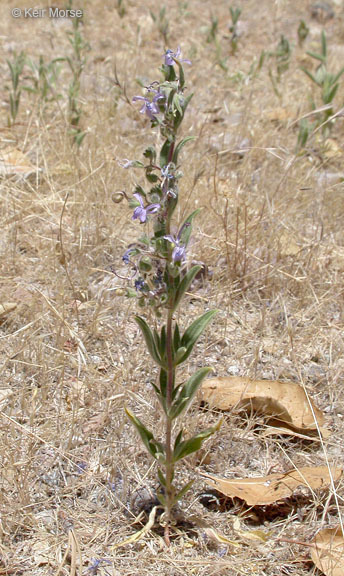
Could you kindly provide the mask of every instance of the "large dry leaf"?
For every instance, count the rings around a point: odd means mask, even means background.
[[[313,416],[313,412],[319,427],[324,423],[324,415],[314,404],[309,402],[303,388],[296,383],[265,380],[253,380],[246,377],[234,377],[218,377],[205,380],[199,392],[200,399],[214,408],[222,410],[249,408],[286,423],[299,431],[317,431],[317,426]]]
[[[234,479],[223,479],[207,474],[202,474],[209,485],[225,495],[232,498],[237,497],[245,501],[249,506],[264,505],[268,505],[289,497],[294,493],[299,486],[307,487],[312,490],[322,489],[329,486],[331,482],[329,471],[327,467],[305,467],[282,474],[277,473],[262,477]],[[343,472],[340,468],[334,468],[331,471],[334,482],[338,480]]]
[[[340,527],[333,529],[324,529],[318,533],[314,540],[315,548],[311,550],[311,556],[314,563],[326,576],[343,576],[344,572],[344,539]]]

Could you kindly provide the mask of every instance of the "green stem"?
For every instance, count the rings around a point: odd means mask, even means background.
[[[166,545],[170,545],[169,533],[169,529],[174,498],[173,481],[174,466],[173,461],[172,434],[172,419],[167,415],[166,418],[166,430],[165,435],[166,463],[166,515],[165,538]],[[173,345],[172,341],[173,335],[173,302],[171,302],[167,312],[166,341],[167,371],[167,379],[166,402],[168,412],[172,404],[172,396],[174,383],[175,369],[173,365]],[[167,163],[172,162],[175,142],[173,141],[170,146]],[[168,268],[172,260],[172,251],[169,247],[166,266]],[[166,233],[170,235],[170,217],[168,217],[166,224]],[[168,273],[169,285],[173,280]]]
[[[166,418],[166,431],[165,435],[166,457],[166,517],[165,540],[168,545],[169,543],[169,527],[171,519],[171,514],[173,506],[173,501],[174,493],[172,484],[173,480],[173,473],[174,469],[173,462],[172,435],[172,419],[167,415]],[[174,371],[172,351],[172,329],[173,325],[172,314],[172,309],[169,309],[167,319],[166,344],[168,377],[167,382],[166,400],[167,410],[171,408],[174,377]]]

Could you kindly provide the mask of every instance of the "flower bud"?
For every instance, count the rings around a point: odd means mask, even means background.
[[[145,256],[141,258],[139,264],[139,270],[142,272],[147,272],[151,271],[152,267],[152,263],[150,258],[147,256]]]
[[[111,198],[114,203],[119,203],[123,200],[124,196],[124,193],[120,191],[118,191],[113,193]]]

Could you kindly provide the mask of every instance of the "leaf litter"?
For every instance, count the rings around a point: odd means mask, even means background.
[[[270,424],[276,424],[280,427],[282,422],[286,426],[277,432],[293,434],[296,432],[310,436],[317,434],[319,429],[324,437],[328,437],[330,433],[323,425],[325,421],[324,415],[307,396],[303,387],[296,383],[273,380],[255,380],[245,377],[234,376],[230,377],[222,377],[210,378],[203,382],[198,398],[213,408],[220,410],[252,410],[267,417]]]
[[[276,473],[265,476],[252,478],[224,479],[208,474],[202,474],[208,485],[222,493],[227,497],[233,498],[237,497],[245,501],[248,506],[257,506],[268,505],[290,497],[301,487],[305,487],[312,491],[328,488],[331,484],[331,474],[335,483],[342,476],[342,470],[339,468],[333,468],[330,473],[326,466],[319,467],[306,467],[294,469],[284,474]]]

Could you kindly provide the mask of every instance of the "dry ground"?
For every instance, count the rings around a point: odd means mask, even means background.
[[[122,170],[117,163],[124,158],[139,158],[144,146],[155,139],[147,122],[129,102],[141,90],[135,79],[155,80],[165,44],[148,11],[159,12],[160,2],[123,1],[127,13],[120,19],[115,0],[75,2],[85,10],[83,33],[91,46],[82,80],[82,126],[88,133],[79,151],[71,145],[66,119],[67,87],[71,76],[64,65],[57,85],[62,97],[43,106],[36,96],[23,92],[17,123],[9,129],[9,72],[6,60],[22,49],[36,62],[42,53],[47,60],[71,54],[67,33],[73,25],[67,20],[10,18],[10,8],[30,6],[29,0],[2,1],[0,6],[1,64],[0,150],[16,149],[26,154],[34,169],[28,177],[2,174],[0,183],[1,205],[1,265],[0,302],[16,303],[16,309],[1,317],[0,334],[1,388],[1,473],[0,574],[46,575],[69,574],[81,574],[79,552],[83,565],[82,573],[103,575],[160,574],[302,576],[320,574],[310,560],[308,547],[282,542],[281,538],[308,543],[320,528],[338,525],[338,506],[325,495],[314,495],[303,503],[250,514],[242,507],[223,503],[204,506],[206,486],[198,474],[203,471],[231,477],[281,472],[300,465],[341,464],[343,460],[343,278],[344,266],[343,221],[343,118],[338,119],[333,131],[330,153],[315,136],[305,156],[294,156],[298,118],[309,110],[308,98],[313,89],[299,65],[312,66],[304,51],[318,49],[321,30],[325,28],[329,42],[331,66],[338,71],[344,57],[344,3],[335,2],[335,17],[324,23],[311,18],[308,1],[243,0],[238,53],[231,56],[228,35],[229,3],[218,0],[171,1],[165,4],[170,18],[169,46],[179,46],[194,64],[187,71],[189,88],[195,93],[183,131],[198,138],[183,154],[183,199],[178,219],[196,206],[204,208],[194,229],[193,257],[209,266],[209,278],[186,306],[190,317],[215,306],[220,311],[189,363],[190,373],[196,365],[213,364],[217,375],[235,374],[302,382],[318,406],[325,411],[332,435],[324,444],[285,437],[265,437],[262,417],[227,414],[220,432],[208,442],[201,456],[188,458],[181,471],[183,477],[197,476],[194,487],[182,505],[191,526],[181,527],[169,550],[165,548],[159,532],[152,532],[136,544],[113,548],[141,527],[133,523],[143,506],[149,510],[156,485],[155,470],[123,413],[126,402],[158,431],[163,426],[148,382],[155,376],[132,316],[136,307],[122,296],[126,284],[113,274],[124,250],[138,232],[125,205],[112,202],[113,192],[131,189],[139,174]],[[268,74],[270,59],[255,78],[248,72],[263,48],[273,52],[282,33],[286,35],[293,47],[289,69],[281,77],[279,98],[274,92]],[[205,40],[211,14],[219,16],[219,40],[228,71],[216,64],[216,49]],[[219,415],[200,409],[196,402],[188,417],[188,432],[214,423]],[[196,522],[196,516],[240,546],[214,543]],[[246,540],[238,531],[237,517],[243,530],[260,529],[267,534],[267,542]],[[303,18],[311,29],[303,49],[297,46],[297,28]],[[336,96],[335,110],[343,105],[343,87]],[[342,488],[338,485],[338,502],[342,505]]]

